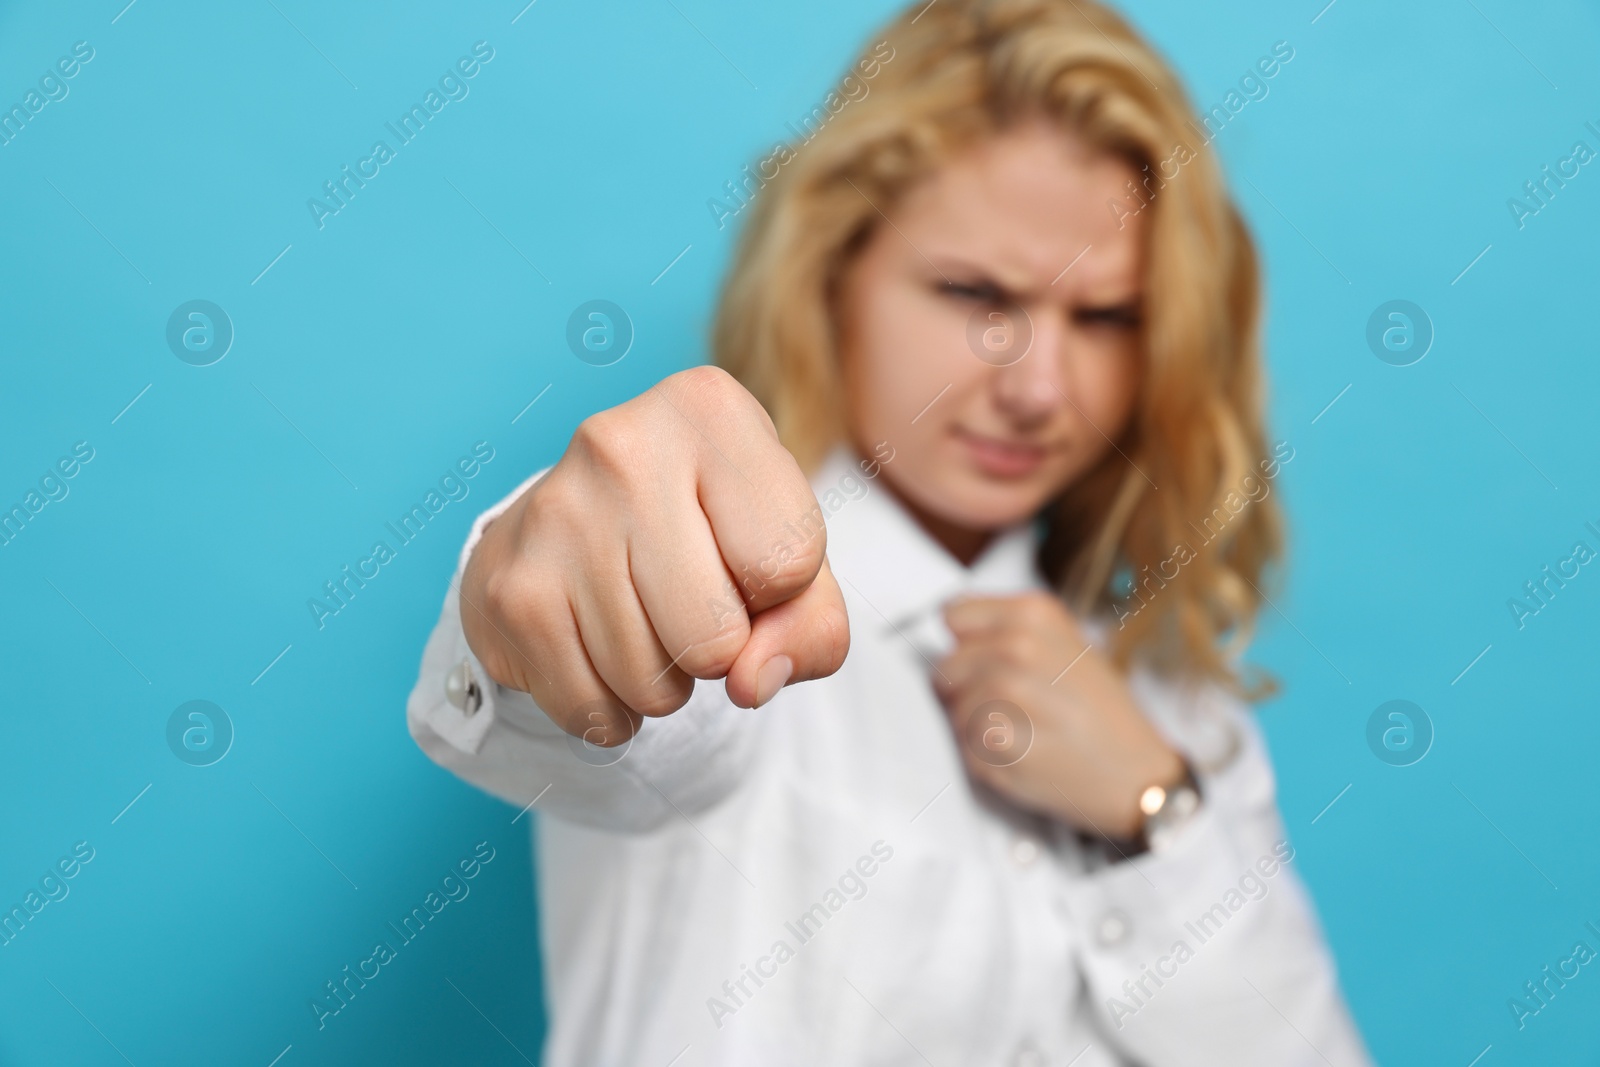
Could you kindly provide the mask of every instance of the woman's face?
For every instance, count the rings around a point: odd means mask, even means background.
[[[921,522],[959,558],[969,562],[993,532],[1029,517],[1102,458],[1126,427],[1134,406],[1140,375],[1139,313],[1143,281],[1142,215],[1119,220],[1107,204],[1124,198],[1134,170],[1117,158],[1088,152],[1078,139],[1041,123],[990,136],[912,189],[876,227],[842,276],[838,308],[848,433],[864,456],[884,441],[895,450],[882,475]]]

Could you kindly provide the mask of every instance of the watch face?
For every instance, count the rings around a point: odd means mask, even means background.
[[[1140,809],[1146,817],[1154,815],[1162,809],[1167,800],[1167,791],[1165,787],[1157,785],[1153,785],[1144,790],[1140,797],[1139,804]]]
[[[1201,806],[1199,792],[1185,783],[1166,792],[1164,802],[1156,812],[1147,814],[1145,836],[1151,852],[1162,850]]]

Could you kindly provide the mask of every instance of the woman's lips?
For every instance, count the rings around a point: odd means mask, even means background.
[[[992,477],[1013,479],[1032,474],[1047,458],[1048,450],[1042,447],[997,439],[957,428],[954,434],[966,448],[974,463],[982,472]]]

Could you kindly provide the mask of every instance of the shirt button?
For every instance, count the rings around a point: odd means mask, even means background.
[[[1131,925],[1126,915],[1120,911],[1112,910],[1104,914],[1098,922],[1095,932],[1097,942],[1103,947],[1113,947],[1126,941],[1131,931]]]
[[[1031,838],[1023,837],[1017,839],[1012,846],[1012,857],[1017,866],[1026,868],[1035,862],[1039,854],[1039,846]]]
[[[465,659],[448,673],[445,680],[445,694],[448,702],[469,717],[478,710],[482,703],[482,693],[472,674],[470,665]]]

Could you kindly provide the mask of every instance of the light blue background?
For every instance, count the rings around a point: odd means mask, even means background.
[[[406,736],[403,705],[469,519],[560,450],[578,420],[703,357],[712,299],[735,229],[718,230],[705,202],[815,104],[889,5],[834,1],[773,7],[708,0],[350,5],[100,0],[0,9],[0,102],[9,108],[79,39],[96,56],[0,155],[0,505],[9,508],[80,439],[96,456],[0,556],[5,739],[0,788],[0,905],[11,906],[79,839],[95,847],[95,860],[0,955],[0,1063],[147,1064],[510,1064],[536,1058],[543,1025],[527,819],[434,768]],[[1579,575],[1520,632],[1505,603],[1600,521],[1595,435],[1600,166],[1589,166],[1519,231],[1505,202],[1600,121],[1596,9],[1570,0],[1528,10],[1503,0],[1200,5],[1142,0],[1129,8],[1208,107],[1280,39],[1296,56],[1215,142],[1265,255],[1274,434],[1297,450],[1277,484],[1293,519],[1293,568],[1255,652],[1288,686],[1263,712],[1300,868],[1318,899],[1356,1016],[1383,1063],[1591,1063],[1599,1047],[1600,967],[1588,967],[1519,1033],[1506,1001],[1600,922],[1600,852],[1595,843],[1597,567]],[[480,439],[497,451],[470,489],[319,632],[304,604]],[[307,1002],[483,839],[498,855],[417,941],[319,1033]],[[320,232],[304,204],[479,39],[495,59]],[[562,340],[570,309],[596,296],[624,305],[638,329],[631,354],[607,369],[580,363]],[[1428,357],[1405,369],[1379,362],[1363,341],[1368,313],[1393,297],[1422,304],[1438,332]],[[237,329],[231,353],[205,369],[179,362],[163,341],[168,313],[195,297],[223,305]],[[1367,750],[1366,717],[1391,697],[1421,704],[1438,734],[1423,762],[1395,769]],[[165,745],[167,716],[191,698],[225,707],[238,733],[225,760],[187,767]]]

